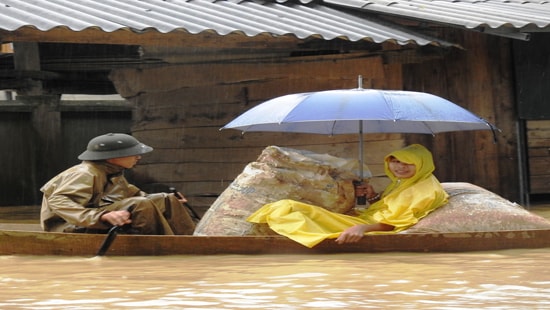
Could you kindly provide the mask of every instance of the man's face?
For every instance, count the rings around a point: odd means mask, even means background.
[[[141,158],[141,155],[132,155],[134,156],[120,157],[116,158],[108,159],[106,161],[112,164],[116,165],[129,169],[135,166]]]

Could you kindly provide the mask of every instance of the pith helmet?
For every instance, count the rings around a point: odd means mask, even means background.
[[[150,152],[154,149],[140,142],[135,138],[129,135],[120,133],[110,133],[93,138],[89,142],[86,151],[79,155],[77,159],[84,160],[102,160],[114,158],[131,156],[143,154]]]

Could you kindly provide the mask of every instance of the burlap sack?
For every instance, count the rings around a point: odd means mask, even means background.
[[[540,229],[550,229],[550,221],[525,209],[521,206],[515,203],[511,202],[496,194],[477,186],[467,183],[441,183],[450,196],[448,203],[434,211],[403,233],[459,232],[494,231]]]
[[[258,235],[275,234],[264,224],[255,224],[247,222],[246,218],[265,204],[284,199],[291,199],[323,207],[331,211],[343,213],[347,212],[355,206],[353,181],[357,180],[358,160],[335,157],[327,154],[319,154],[307,151],[273,146],[266,147],[256,161],[248,164],[243,171],[217,199],[205,214],[195,229],[194,235]],[[365,176],[370,176],[369,170],[365,167]]]

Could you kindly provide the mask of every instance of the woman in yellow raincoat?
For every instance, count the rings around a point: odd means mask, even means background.
[[[395,233],[406,229],[415,224],[429,213],[447,202],[448,196],[437,179],[432,173],[435,169],[431,153],[424,147],[418,144],[414,144],[393,152],[385,157],[384,163],[386,175],[390,178],[391,184],[380,194],[376,194],[369,184],[366,190],[368,201],[372,203],[368,208],[357,216],[352,216],[331,212],[323,208],[291,200],[282,200],[265,205],[250,216],[247,220],[256,223],[267,223],[272,230],[308,247],[312,247],[325,239],[336,239],[336,243],[343,243],[356,242],[362,238],[365,233]]]

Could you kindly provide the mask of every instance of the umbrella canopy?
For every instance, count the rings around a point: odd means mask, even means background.
[[[405,91],[393,91],[357,88],[346,90],[334,90],[286,95],[272,99],[256,106],[238,117],[226,125],[222,129],[237,129],[244,132],[253,131],[263,131],[309,133],[333,135],[338,134],[363,133],[416,133],[433,134],[452,131],[479,130],[493,130],[497,128],[487,121],[465,109],[445,99],[428,93]]]
[[[359,77],[359,88],[343,90],[332,90],[286,95],[269,100],[254,107],[241,115],[220,129],[237,129],[243,132],[258,131],[306,133],[333,135],[359,133],[359,155],[360,169],[359,176],[363,179],[363,133],[413,133],[434,134],[443,132],[475,130],[492,130],[494,135],[496,127],[487,121],[465,109],[445,99],[428,93],[405,91],[394,91],[370,89],[362,89],[361,77]]]

